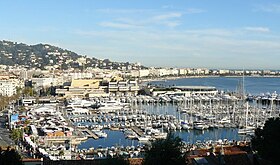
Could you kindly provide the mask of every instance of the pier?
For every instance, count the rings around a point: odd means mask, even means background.
[[[80,144],[82,141],[86,141],[88,137],[72,136],[55,136],[51,137],[43,137],[39,138],[39,141],[43,141],[48,145],[46,146],[51,146],[52,144],[59,143],[65,143],[65,141],[71,141],[71,144],[76,145]]]
[[[142,136],[144,135],[144,132],[140,129],[137,127],[131,127],[131,128],[137,135],[141,137]]]
[[[99,138],[96,134],[89,130],[89,129],[86,128],[80,131],[85,132],[86,132],[87,135],[85,135],[89,138],[94,138],[95,140]]]

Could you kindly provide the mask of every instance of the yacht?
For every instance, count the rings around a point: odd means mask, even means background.
[[[255,131],[255,127],[249,126],[248,126],[244,128],[241,128],[238,130],[238,134],[245,135],[254,135]]]
[[[227,117],[222,118],[220,121],[217,122],[221,124],[231,123],[231,120]]]
[[[207,129],[210,127],[207,125],[202,121],[195,121],[194,123],[193,121],[194,129],[201,130]]]
[[[106,112],[114,112],[114,111],[123,109],[125,105],[121,103],[114,100],[110,100],[112,101],[103,102],[105,103],[101,102],[98,109],[98,110]]]
[[[144,135],[140,137],[138,137],[138,141],[143,142],[148,142],[151,138],[152,137],[148,135]]]
[[[186,130],[191,129],[191,128],[190,124],[186,121],[181,121],[181,123],[182,129]]]
[[[93,105],[95,103],[92,101],[90,101],[78,98],[73,98],[73,100],[69,102],[70,103],[66,106],[68,107],[73,107],[71,108],[79,107],[77,108],[85,107],[89,107]]]
[[[108,136],[106,132],[99,130],[93,130],[94,133],[100,138],[107,138],[107,136]]]

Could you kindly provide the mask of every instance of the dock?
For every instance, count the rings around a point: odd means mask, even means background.
[[[80,130],[83,132],[86,132],[88,134],[86,135],[89,139],[90,138],[98,139],[99,138],[96,134],[89,130],[90,129],[85,128],[85,129]]]
[[[144,132],[140,129],[137,127],[131,127],[131,128],[137,135],[141,137],[142,135],[143,137]]]

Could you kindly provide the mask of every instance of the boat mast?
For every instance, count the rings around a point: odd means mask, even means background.
[[[248,114],[249,106],[249,102],[247,100],[246,105],[246,109],[245,122],[245,128],[247,128],[248,124]]]
[[[245,78],[244,72],[245,72],[243,67],[243,71],[242,82],[242,98],[244,101],[245,97],[245,87],[244,82],[245,84],[245,80],[244,76]]]

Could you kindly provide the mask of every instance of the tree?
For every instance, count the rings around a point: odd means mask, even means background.
[[[185,164],[184,154],[182,154],[183,143],[181,138],[177,137],[176,137],[172,134],[168,134],[166,139],[161,139],[154,142],[153,142],[151,147],[145,154],[144,165],[162,165],[177,164],[175,165]]]
[[[8,96],[0,96],[0,109],[3,110],[9,105],[10,99]]]
[[[64,156],[65,155],[64,150],[60,150],[58,155],[62,158],[62,156]]]
[[[22,139],[23,131],[22,129],[13,129],[11,134],[11,138],[17,142],[15,143],[18,143],[20,139],[21,140]]]
[[[263,129],[258,128],[255,132],[255,136],[253,137],[251,141],[253,150],[257,151],[257,153],[260,157],[268,160],[275,164],[279,163],[279,158],[280,152],[279,147],[280,149],[280,140],[279,142],[280,136],[280,119],[279,117],[277,118],[271,118],[268,120],[266,122],[263,128]]]
[[[104,160],[99,164],[104,165],[113,165],[111,164],[118,165],[129,165],[129,164],[128,160],[123,157],[119,156],[112,158],[108,158]]]
[[[2,152],[2,150],[0,147],[0,164],[3,165],[1,164],[6,165],[20,165],[22,164],[21,157],[15,149],[10,149],[10,147],[8,147],[6,151]]]

